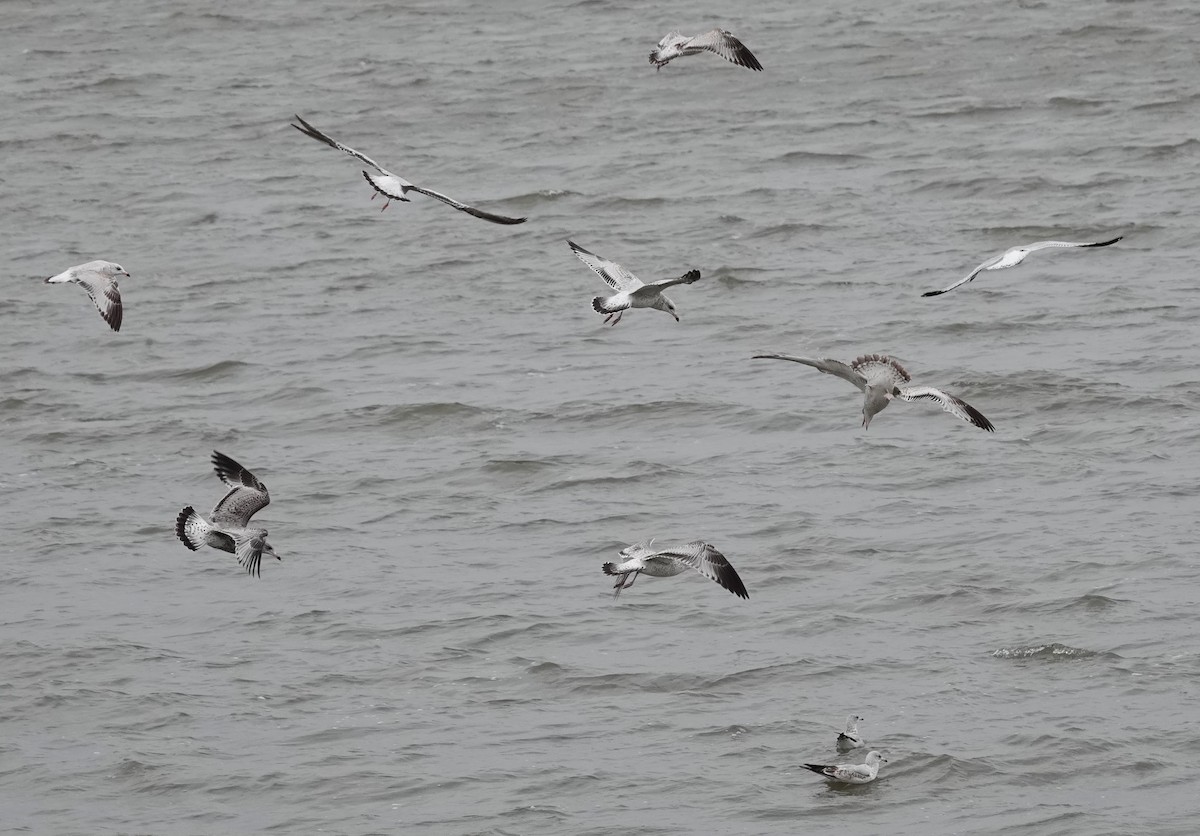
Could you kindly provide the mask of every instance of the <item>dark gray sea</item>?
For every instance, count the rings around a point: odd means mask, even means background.
[[[1199,736],[1200,254],[1200,8],[1193,2],[604,2],[17,2],[0,3],[0,180],[6,277],[0,310],[0,832],[42,834],[833,834],[1059,836],[1196,834]],[[207,460],[217,448],[267,483],[273,502],[257,516],[283,559],[249,578],[227,553],[185,550],[172,531],[182,505],[207,513],[224,491]],[[923,403],[896,403],[861,429],[861,395],[845,382],[799,365],[749,359],[762,350],[843,359],[883,351],[991,418],[994,436]],[[709,540],[735,565],[752,596],[744,602],[696,574],[639,580],[617,600],[599,566],[627,543]],[[607,328],[589,303],[607,287],[567,249],[568,237],[651,281],[699,268],[703,280],[671,291],[682,321],[644,309]],[[416,183],[528,223],[497,227],[417,194],[381,213],[356,161],[289,128],[294,113]],[[756,74],[704,53],[654,71],[647,53],[671,29],[695,32],[731,29],[766,67]],[[801,764],[846,761],[833,742],[848,712],[888,761],[873,785],[831,787]],[[111,333],[78,286],[43,285],[42,278],[100,257],[123,265],[124,327]],[[938,298],[922,298],[1011,246],[1047,239],[1094,241],[1120,236],[1106,249],[1045,251]]]

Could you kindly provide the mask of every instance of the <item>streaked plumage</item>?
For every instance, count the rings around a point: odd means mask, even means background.
[[[119,331],[122,323],[123,311],[117,279],[117,276],[129,277],[129,273],[117,264],[102,260],[96,260],[70,268],[59,274],[46,278],[44,283],[75,283],[83,287],[102,317],[113,331]]]
[[[378,174],[362,171],[363,176],[376,192],[387,199],[382,209],[387,209],[391,201],[410,202],[406,196],[407,192],[412,191],[434,198],[472,216],[495,223],[509,225],[522,223],[526,221],[525,217],[514,218],[484,211],[465,204],[446,195],[424,187],[418,186],[393,173],[389,172],[369,157],[325,134],[297,115],[296,120],[301,124],[292,126],[306,135],[354,157],[375,170]]]
[[[756,71],[762,71],[762,66],[757,59],[743,43],[726,30],[714,29],[709,32],[694,36],[686,36],[677,31],[672,31],[662,38],[655,49],[650,54],[649,61],[658,69],[678,57],[697,54],[704,51],[711,52],[737,65]]]
[[[911,381],[909,374],[900,363],[888,355],[874,354],[860,356],[848,365],[840,361],[824,358],[811,359],[785,354],[765,353],[753,355],[753,359],[780,359],[804,364],[851,382],[864,393],[863,418],[862,427],[868,428],[873,416],[885,408],[892,399],[897,397],[906,401],[931,400],[939,404],[944,411],[979,428],[992,432],[994,428],[990,421],[977,410],[962,400],[939,389],[925,386],[903,386]]]
[[[923,293],[923,297],[935,296],[945,293],[973,280],[981,272],[1008,268],[1018,265],[1030,254],[1039,250],[1051,248],[1090,248],[1107,247],[1121,240],[1123,235],[1110,240],[1092,243],[1080,242],[1046,241],[1011,248],[1001,254],[992,257],[982,263],[965,277],[942,289]]]
[[[624,311],[633,308],[653,308],[669,313],[679,322],[674,303],[661,292],[666,288],[678,284],[690,284],[700,279],[702,274],[697,270],[692,270],[677,278],[665,279],[646,284],[620,265],[586,250],[568,239],[568,246],[582,262],[595,272],[618,293],[608,297],[596,296],[592,302],[594,310],[606,316],[604,322],[614,326],[619,323]]]
[[[710,544],[699,540],[663,548],[654,549],[652,540],[648,543],[636,543],[621,550],[620,555],[623,559],[620,563],[607,562],[601,566],[606,575],[619,576],[614,586],[614,597],[633,584],[639,574],[645,574],[656,577],[669,577],[693,570],[714,581],[732,593],[747,600],[749,595],[736,571],[721,552]]]
[[[863,717],[852,714],[847,717],[843,733],[839,733],[836,742],[837,748],[841,753],[864,747],[866,743],[858,731],[857,723],[864,721]]]
[[[203,545],[235,554],[238,561],[250,575],[259,576],[262,555],[266,554],[281,559],[267,541],[268,530],[260,528],[250,528],[249,523],[254,514],[269,504],[270,500],[266,486],[249,471],[228,456],[214,450],[212,461],[216,474],[230,489],[212,510],[209,520],[205,520],[190,506],[184,507],[176,518],[176,536],[191,550],[197,550]]]
[[[804,767],[823,776],[832,781],[845,783],[862,784],[874,781],[877,777],[880,766],[888,761],[877,751],[872,751],[867,754],[864,764],[851,764],[827,765],[804,763]]]

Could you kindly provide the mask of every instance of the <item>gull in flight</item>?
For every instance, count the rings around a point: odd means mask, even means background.
[[[899,362],[887,355],[871,354],[858,357],[849,364],[826,358],[810,359],[791,355],[770,353],[753,355],[752,359],[779,359],[805,364],[825,373],[837,376],[852,383],[864,393],[862,428],[867,429],[873,416],[884,409],[893,398],[899,398],[906,401],[933,400],[945,411],[981,429],[994,432],[994,425],[977,410],[962,400],[939,389],[923,386],[905,386],[911,379],[909,374]]]
[[[376,192],[386,198],[382,212],[394,201],[410,202],[406,196],[407,192],[412,191],[434,198],[475,217],[499,224],[519,224],[527,221],[525,217],[515,218],[492,213],[477,209],[433,190],[416,185],[388,171],[364,154],[331,138],[297,115],[296,120],[301,124],[292,126],[306,135],[354,157],[375,170],[377,175],[363,170],[363,176]]]
[[[281,560],[267,540],[268,532],[265,528],[248,528],[251,517],[270,503],[267,488],[248,470],[226,455],[214,451],[211,459],[217,475],[230,489],[213,509],[207,522],[190,506],[185,506],[177,516],[176,535],[193,552],[204,545],[235,554],[239,563],[251,575],[260,576],[260,566],[263,553]]]
[[[568,240],[568,244],[577,257],[615,290],[618,294],[608,297],[596,296],[592,302],[594,310],[606,316],[604,322],[614,326],[620,322],[624,311],[633,308],[652,308],[668,312],[679,322],[674,303],[661,292],[666,288],[678,284],[690,284],[700,279],[702,274],[697,270],[692,270],[677,278],[665,279],[646,284],[627,270],[614,262],[594,254]]]
[[[72,267],[62,273],[46,278],[44,283],[75,283],[83,287],[102,317],[113,331],[119,331],[122,323],[123,310],[116,276],[129,277],[129,273],[119,265],[105,260],[97,260]]]
[[[749,595],[736,571],[721,552],[710,544],[699,540],[664,548],[654,549],[652,540],[647,543],[636,543],[620,551],[621,563],[606,562],[602,567],[605,574],[619,577],[614,585],[614,597],[618,596],[622,590],[631,586],[640,573],[656,577],[669,577],[693,570],[714,581],[732,593],[746,600]]]
[[[858,723],[864,721],[863,717],[852,714],[847,717],[844,731],[839,734],[836,741],[838,751],[845,752],[864,747],[866,745],[864,740],[860,734],[857,727]]]
[[[1051,248],[1088,248],[1107,247],[1121,240],[1123,235],[1110,240],[1090,243],[1085,242],[1046,241],[1010,248],[1002,254],[991,257],[978,266],[967,276],[940,290],[926,292],[921,295],[927,297],[943,294],[973,280],[980,272],[1009,268],[1019,264],[1030,254],[1039,250]]]
[[[721,29],[714,29],[709,32],[690,37],[674,30],[662,38],[655,49],[650,53],[649,60],[659,70],[675,58],[687,55],[692,55],[705,51],[711,52],[737,65],[756,71],[762,71],[762,65],[744,44],[729,32]]]
[[[804,767],[827,778],[832,782],[859,784],[870,783],[876,779],[880,766],[888,761],[877,751],[872,751],[867,754],[864,764],[825,765],[805,763]]]

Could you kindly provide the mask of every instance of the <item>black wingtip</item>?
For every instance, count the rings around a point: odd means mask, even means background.
[[[230,457],[215,450],[214,450],[211,457],[211,462],[217,474],[223,481],[227,479],[239,482],[241,481],[239,475],[244,469],[241,465]]]
[[[620,574],[616,569],[616,564],[611,562],[607,562],[602,564],[602,568],[605,574],[611,576],[615,575]]]
[[[810,764],[806,763],[801,766],[816,773],[824,775],[825,765],[815,764]]]
[[[1119,236],[1115,238],[1107,241],[1094,243],[1086,245],[1088,247],[1103,247],[1111,245],[1121,240],[1125,236]]]
[[[926,292],[921,294],[922,298],[935,296],[946,292],[942,290],[937,290],[933,291]]]

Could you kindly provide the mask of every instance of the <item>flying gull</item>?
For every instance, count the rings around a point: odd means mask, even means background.
[[[978,411],[964,401],[939,389],[922,386],[902,386],[910,382],[910,375],[898,361],[887,355],[871,354],[858,357],[849,364],[827,358],[809,359],[791,355],[770,353],[753,355],[753,359],[781,359],[804,364],[849,381],[864,393],[863,418],[862,427],[868,428],[873,416],[884,409],[893,398],[911,401],[924,399],[936,401],[943,410],[981,429],[995,431],[991,422]]]
[[[362,172],[364,177],[377,193],[386,198],[383,210],[389,206],[391,201],[410,202],[406,196],[407,192],[412,191],[434,198],[470,215],[499,224],[519,224],[527,221],[525,217],[515,218],[487,212],[470,206],[433,190],[416,185],[388,171],[364,154],[337,141],[325,134],[297,115],[296,120],[301,124],[292,126],[306,135],[354,157],[377,171],[377,175],[366,171]]]
[[[945,293],[973,280],[981,272],[1008,268],[1018,265],[1031,253],[1039,250],[1051,248],[1088,248],[1107,247],[1121,240],[1123,235],[1110,240],[1091,243],[1081,242],[1045,241],[1011,248],[1002,254],[991,257],[976,268],[968,275],[943,289],[922,293],[923,298]]]
[[[823,765],[805,763],[804,767],[827,778],[832,782],[859,784],[870,783],[876,779],[880,766],[888,761],[877,751],[872,751],[867,754],[864,764]]]
[[[654,549],[652,540],[647,543],[636,543],[620,551],[621,563],[606,562],[601,566],[606,575],[619,576],[614,586],[614,597],[618,596],[622,590],[631,586],[639,574],[657,577],[669,577],[693,570],[714,581],[732,593],[746,600],[749,595],[736,571],[721,552],[710,544],[699,540],[664,548]]]
[[[270,500],[267,488],[248,470],[226,455],[214,450],[211,459],[217,475],[230,489],[211,511],[210,520],[206,521],[190,506],[184,507],[177,516],[176,535],[191,550],[196,551],[203,545],[235,554],[239,563],[251,575],[260,576],[260,564],[263,553],[281,559],[267,540],[268,530],[260,528],[248,528],[250,519],[257,512],[268,505]]]
[[[860,734],[857,727],[858,723],[864,721],[863,717],[852,714],[847,717],[844,731],[839,734],[836,741],[838,751],[845,752],[864,747],[866,745],[864,740]]]
[[[604,322],[614,326],[619,323],[625,310],[632,308],[652,308],[668,312],[679,322],[674,303],[661,291],[668,287],[679,284],[690,284],[700,279],[702,274],[697,270],[692,270],[677,278],[665,279],[646,284],[627,270],[614,262],[594,254],[568,240],[568,244],[577,257],[586,265],[595,272],[618,293],[609,297],[596,296],[592,302],[594,310],[606,316]]]
[[[762,71],[762,65],[744,44],[729,32],[721,29],[714,29],[709,32],[690,37],[674,30],[662,38],[655,49],[650,53],[649,60],[659,70],[674,59],[683,56],[697,54],[704,51],[712,52],[737,65],[756,71]]]
[[[122,323],[123,312],[119,289],[116,277],[121,276],[129,277],[129,273],[119,265],[105,260],[97,260],[72,267],[62,273],[46,278],[44,283],[75,283],[83,287],[102,317],[113,331],[119,331]]]

